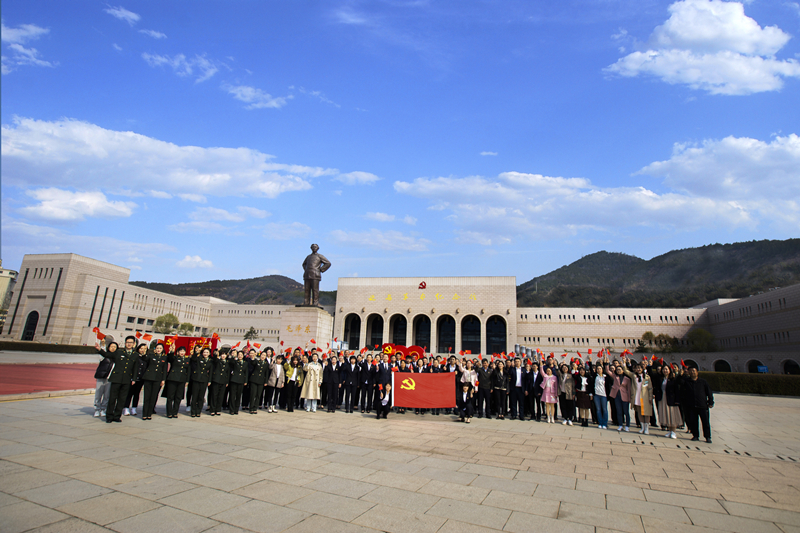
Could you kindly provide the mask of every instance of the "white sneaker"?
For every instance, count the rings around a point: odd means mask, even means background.
[[[573,424],[571,420],[568,420],[567,423],[570,426],[574,425]]]
[[[562,423],[562,425],[567,425],[568,421],[567,423],[567,420],[563,420]]]
[[[129,416],[130,414],[130,412],[128,408],[124,408],[123,411],[123,416]]]
[[[305,408],[306,412],[310,412],[310,408],[306,408],[306,410]]]
[[[102,417],[106,417],[107,415],[106,416],[106,412],[105,410],[101,410],[100,412],[100,416]]]
[[[94,417],[100,417],[100,411],[98,410],[96,410],[94,414]]]
[[[639,433],[642,434],[646,431],[645,430],[644,426],[640,429]]]
[[[191,408],[190,404],[189,406],[188,404],[185,409],[185,412],[190,412]]]
[[[619,426],[618,428],[618,432],[622,431],[623,430],[623,426]]]
[[[645,435],[649,435],[649,428],[646,424],[643,430],[643,434]]]
[[[625,426],[624,429],[625,432],[629,432],[630,431],[628,426]]]
[[[132,407],[130,411],[131,415],[134,415],[134,417],[137,413],[137,409],[136,407]]]

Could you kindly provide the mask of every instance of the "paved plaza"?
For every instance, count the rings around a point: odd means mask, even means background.
[[[92,417],[92,395],[0,403],[0,532],[192,532],[277,531],[334,533],[351,531],[426,532],[531,531],[624,532],[800,532],[800,399],[720,395],[712,412],[714,444],[690,443],[684,433],[677,442],[658,436],[539,423],[474,419],[471,425],[458,423],[448,416],[390,415],[387,421],[360,414],[305,412],[212,417],[164,419],[162,401],[152,422],[125,416],[122,424],[109,424]]]

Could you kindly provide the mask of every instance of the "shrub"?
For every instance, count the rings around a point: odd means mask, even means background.
[[[760,394],[794,396],[800,396],[800,376],[791,375],[740,373],[718,372],[700,372],[699,376],[706,380],[714,392],[727,392],[749,394]]]

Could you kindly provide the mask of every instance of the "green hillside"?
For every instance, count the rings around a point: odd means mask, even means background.
[[[519,285],[517,293],[518,305],[541,307],[689,307],[718,298],[740,298],[776,287],[800,283],[800,238],[781,241],[757,241],[729,244],[718,244],[672,251],[647,261],[628,255],[602,251],[585,257],[573,263]]]

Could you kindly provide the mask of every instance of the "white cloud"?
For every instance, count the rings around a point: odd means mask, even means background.
[[[135,25],[141,18],[138,14],[132,12],[120,6],[114,7],[108,6],[110,7],[104,10],[105,12],[118,19],[128,23],[131,26]]]
[[[301,93],[319,99],[321,102],[332,105],[338,108],[341,108],[341,105],[331,100],[320,91],[312,90],[307,90],[303,87],[299,87],[297,90]]]
[[[169,66],[178,76],[185,77],[191,76],[198,74],[195,83],[200,83],[209,79],[215,75],[219,69],[215,63],[204,56],[196,55],[192,58],[188,58],[183,54],[179,54],[172,56],[155,54],[143,53],[142,58],[152,67]]]
[[[692,88],[704,90],[712,94],[742,95],[782,89],[784,78],[800,77],[800,64],[794,59],[776,59],[775,55],[791,37],[776,26],[762,27],[753,19],[745,15],[743,3],[718,0],[681,0],[670,5],[670,17],[663,25],[656,27],[649,40],[647,50],[633,52],[606,68],[606,72],[627,77],[651,75],[671,84],[685,84]]]
[[[299,222],[294,222],[290,223],[269,223],[264,228],[264,237],[273,240],[289,240],[306,236],[312,229],[308,226]]]
[[[159,191],[159,195],[170,194],[192,201],[205,201],[205,194],[217,197],[241,196],[274,198],[285,192],[311,189],[310,178],[338,174],[338,170],[277,163],[273,162],[274,156],[249,148],[235,148],[180,146],[134,133],[108,130],[86,122],[67,119],[51,122],[16,117],[12,124],[2,125],[3,184],[26,188],[54,186],[81,189],[101,186],[106,190]]]
[[[207,203],[207,198],[203,195],[192,193],[182,193],[177,195],[181,199],[187,201],[198,203]]]
[[[62,222],[70,222],[83,220],[87,217],[110,218],[130,217],[137,206],[134,202],[111,201],[101,192],[75,192],[54,188],[45,188],[27,191],[28,195],[39,201],[37,205],[21,208],[19,211],[29,217]]]
[[[233,96],[237,100],[247,103],[246,109],[261,109],[268,108],[277,109],[287,105],[287,100],[294,97],[291,95],[284,97],[274,97],[257,88],[243,85],[234,86],[228,85],[223,85],[223,89]]]
[[[186,255],[183,259],[177,262],[176,265],[181,268],[213,268],[213,263],[209,260],[203,260],[200,256],[196,255],[194,256]]]
[[[215,221],[243,222],[247,217],[258,218],[265,218],[271,214],[266,211],[250,207],[240,206],[235,210],[227,210],[218,208],[210,207],[197,208],[194,212],[190,213],[189,217],[194,220]]]
[[[167,229],[181,233],[230,233],[234,230],[227,226],[208,220],[192,220],[194,221],[176,223],[168,226]]]
[[[497,152],[485,151],[479,153],[482,156],[497,156],[498,154]]]
[[[360,171],[355,171],[350,173],[340,174],[334,179],[342,182],[348,185],[367,184],[371,184],[381,179],[372,173]]]
[[[75,253],[117,264],[127,264],[132,256],[148,261],[162,254],[175,252],[174,246],[158,243],[142,243],[122,240],[106,236],[74,235],[60,229],[30,224],[4,216],[2,221],[4,253],[22,258],[23,254],[44,253]]]
[[[40,27],[32,24],[23,24],[15,28],[7,27],[3,22],[0,28],[0,34],[3,42],[10,54],[2,56],[2,74],[10,74],[16,67],[25,65],[30,66],[53,67],[55,63],[41,59],[38,51],[34,48],[26,48],[23,44],[30,40],[35,40],[48,33],[49,29]]]
[[[140,29],[139,32],[155,39],[166,39],[167,37],[164,33],[153,30],[145,29]]]
[[[417,221],[417,219],[409,215],[408,215],[403,218],[403,222],[409,225],[416,225]]]
[[[653,162],[636,173],[662,178],[666,185],[697,197],[707,197],[736,203],[751,211],[758,211],[763,219],[783,219],[789,224],[800,224],[800,137],[794,133],[785,137],[775,136],[770,143],[750,138],[727,137],[721,140],[707,140],[698,145],[675,144],[670,160]]]
[[[115,50],[120,51],[124,50],[118,44],[114,43],[113,42],[112,46]]]
[[[341,230],[335,230],[331,232],[331,236],[338,242],[344,245],[377,249],[391,251],[426,251],[430,241],[426,239],[409,236],[397,231],[383,231],[376,229],[372,229],[364,232],[348,232]]]
[[[147,193],[152,197],[162,199],[171,199],[172,195],[163,191],[152,190]]]
[[[365,216],[366,219],[371,220],[382,222],[390,222],[395,220],[395,216],[384,213],[378,212],[368,212]]]

